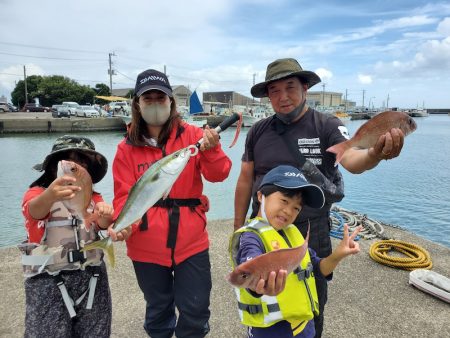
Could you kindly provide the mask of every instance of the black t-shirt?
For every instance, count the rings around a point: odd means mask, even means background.
[[[322,172],[326,177],[332,181],[338,168],[334,166],[335,154],[325,151],[331,146],[346,140],[347,130],[339,118],[319,112],[309,108],[305,114],[295,123],[288,125],[285,132],[289,140],[296,143],[300,152]],[[258,122],[252,126],[247,135],[244,153],[241,161],[254,161],[254,179],[252,191],[253,201],[252,206],[255,214],[259,207],[256,196],[256,192],[264,175],[273,168],[282,164],[298,167],[298,160],[293,157],[282,138],[278,133],[275,126],[278,120],[275,115]],[[326,215],[331,207],[331,203],[326,203],[322,209],[313,209],[305,206],[302,210],[297,221]]]

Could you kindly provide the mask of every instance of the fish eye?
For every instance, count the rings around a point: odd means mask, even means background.
[[[71,170],[73,172],[77,171],[76,170],[76,167],[72,167]]]
[[[248,274],[244,273],[242,273],[241,276],[243,279],[247,279],[248,278]]]

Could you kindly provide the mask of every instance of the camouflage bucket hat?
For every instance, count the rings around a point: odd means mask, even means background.
[[[50,153],[46,157],[43,163],[36,164],[33,169],[40,171],[45,171],[51,161],[65,152],[75,151],[85,155],[91,161],[88,165],[88,172],[90,173],[93,183],[99,182],[106,174],[108,166],[107,160],[103,155],[96,151],[94,143],[89,139],[85,137],[66,135],[57,138]]]
[[[299,63],[295,59],[291,58],[285,58],[276,60],[267,66],[265,81],[261,83],[255,85],[251,88],[251,92],[252,96],[258,98],[267,97],[267,85],[271,82],[279,80],[290,77],[297,77],[305,84],[310,88],[321,81],[320,77],[315,73],[311,71],[303,70]]]

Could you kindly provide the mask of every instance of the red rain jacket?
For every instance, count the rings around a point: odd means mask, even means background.
[[[207,150],[190,159],[186,167],[174,184],[168,197],[174,199],[199,198],[203,204],[196,207],[192,211],[190,207],[180,207],[180,214],[177,238],[174,257],[177,264],[209,247],[209,241],[206,226],[206,217],[205,213],[209,207],[207,197],[202,195],[203,187],[201,175],[210,182],[221,182],[227,178],[231,168],[231,161],[226,155],[219,144],[214,148]],[[113,164],[114,192],[114,199],[113,204],[116,218],[124,206],[130,189],[150,165],[164,156],[174,152],[189,145],[195,144],[203,135],[202,129],[188,124],[183,123],[184,130],[176,139],[177,127],[173,129],[165,147],[165,155],[160,147],[132,145],[127,137],[118,145]],[[133,225],[133,232],[127,241],[127,254],[134,261],[154,263],[165,266],[172,266],[171,249],[166,247],[169,227],[168,209],[160,207],[151,207],[147,213],[148,230],[141,231],[138,225]]]

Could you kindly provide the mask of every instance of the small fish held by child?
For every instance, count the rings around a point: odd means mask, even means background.
[[[227,279],[229,283],[236,287],[255,289],[260,279],[264,279],[266,283],[272,270],[278,273],[279,270],[286,270],[288,274],[296,269],[305,256],[308,249],[309,229],[303,245],[296,247],[276,250],[263,254],[245,262],[236,267],[228,276]]]
[[[57,177],[68,176],[76,178],[76,182],[67,184],[76,185],[82,189],[78,192],[76,192],[74,197],[68,200],[63,200],[62,202],[70,212],[78,218],[84,221],[85,227],[89,230],[90,224],[93,220],[93,216],[87,210],[91,202],[93,190],[93,183],[89,172],[82,166],[74,162],[65,160],[58,161]]]

